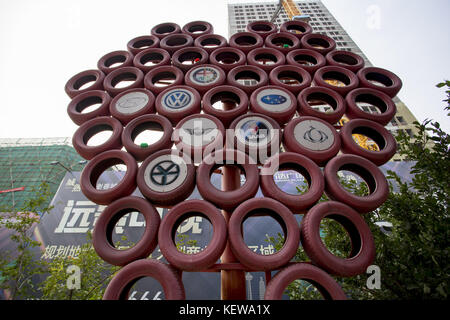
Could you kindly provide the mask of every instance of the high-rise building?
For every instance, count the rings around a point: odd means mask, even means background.
[[[335,40],[337,45],[337,50],[344,50],[353,52],[364,58],[366,66],[373,66],[366,56],[320,0],[311,0],[307,1],[295,2],[302,13],[311,17],[309,23],[313,29],[313,32],[327,35]],[[244,3],[228,4],[229,36],[235,33],[245,31],[248,23],[260,20],[270,21],[277,10],[278,6],[278,2],[262,2],[258,3]],[[386,127],[389,131],[395,135],[402,131],[412,137],[417,130],[413,124],[417,120],[404,103],[396,96],[394,99],[397,107],[397,114]],[[278,27],[290,19],[283,7],[274,22]],[[368,105],[359,105],[364,111],[374,113],[380,112],[376,107]],[[398,154],[393,157],[394,162],[402,159]]]

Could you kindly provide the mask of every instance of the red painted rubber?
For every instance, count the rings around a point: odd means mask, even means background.
[[[298,279],[309,281],[316,287],[325,299],[330,300],[347,300],[346,296],[339,284],[329,275],[324,271],[308,263],[298,263],[287,267],[278,272],[272,280],[267,285],[264,298],[266,300],[281,300],[285,290],[289,284]]]
[[[323,166],[331,159],[336,156],[340,149],[341,145],[341,140],[334,127],[327,122],[318,118],[307,116],[303,116],[290,121],[285,128],[283,134],[283,145],[287,151],[301,154],[311,159],[319,166]]]
[[[381,91],[385,93],[392,98],[395,97],[402,87],[402,82],[400,78],[396,75],[390,71],[381,68],[371,67],[367,67],[358,71],[357,75],[360,81],[361,87],[369,88]],[[381,83],[381,85],[377,85],[371,81],[375,81],[377,83]]]
[[[211,34],[215,31],[214,30],[213,26],[208,22],[204,21],[192,21],[183,26],[182,31],[184,33],[189,35],[194,39],[207,34]]]
[[[359,71],[360,69],[364,67],[365,63],[364,59],[359,55],[355,53],[349,51],[339,50],[329,52],[326,56],[327,64],[330,65],[342,67],[347,69],[355,73]]]
[[[324,35],[316,33],[309,33],[302,37],[300,41],[301,41],[301,47],[305,49],[316,51],[325,56],[328,53],[336,49],[336,43],[331,37]]]
[[[152,203],[160,207],[169,207],[184,201],[191,194],[195,187],[195,167],[190,159],[186,156],[174,150],[168,149],[157,151],[143,162],[139,168],[136,179],[137,185],[142,194]],[[162,186],[160,190],[156,190],[154,186],[148,182],[152,180],[151,173],[154,170],[148,166],[156,161],[155,160],[161,157],[161,162],[166,161],[170,161],[176,163],[181,167],[179,170],[180,174],[185,174],[184,180],[179,181],[173,181]],[[177,183],[174,188],[168,189],[162,187],[170,186],[171,183]],[[164,157],[169,155],[172,157]],[[155,168],[158,164],[156,162]]]
[[[143,83],[144,77],[144,73],[139,69],[135,67],[121,67],[109,73],[105,78],[103,84],[104,89],[113,97],[123,92],[133,88],[141,88]],[[125,87],[117,88],[116,89],[116,85],[122,81],[129,81],[127,80],[134,81],[129,85]]]
[[[232,251],[241,263],[247,267],[254,270],[270,270],[277,269],[286,264],[293,258],[296,253],[299,246],[300,234],[298,224],[293,214],[286,206],[279,202],[270,198],[256,198],[245,201],[234,210],[228,223],[229,239]],[[250,249],[244,240],[243,229],[243,224],[245,220],[255,214],[261,214],[272,217],[280,224],[284,231],[284,242],[283,247],[274,254],[266,255],[261,255]]]
[[[147,201],[142,198],[133,196],[123,198],[119,199],[108,205],[97,220],[94,228],[92,241],[94,249],[103,260],[113,265],[120,266],[124,266],[136,260],[147,258],[157,246],[157,240],[158,230],[160,223],[160,216],[156,209]],[[134,211],[140,212],[144,218],[145,222],[145,229],[139,241],[131,248],[124,250],[116,249],[112,240],[112,235],[115,225],[123,215]]]
[[[178,33],[176,34],[172,34],[165,37],[160,41],[160,47],[168,52],[172,55],[177,51],[183,48],[193,46],[194,41],[192,37],[190,35],[182,33]]]
[[[372,121],[363,119],[355,119],[346,123],[340,131],[342,145],[341,149],[343,153],[353,154],[358,155],[371,161],[378,166],[380,166],[388,162],[395,154],[397,150],[397,144],[395,139],[391,133],[382,125]],[[359,146],[353,138],[352,134],[361,134],[373,140],[377,144],[379,151],[368,150]]]
[[[397,111],[396,106],[391,97],[380,91],[368,88],[359,88],[354,90],[353,90],[346,95],[347,109],[346,114],[349,119],[355,119],[360,118],[370,120],[379,123],[384,126],[388,124],[394,117]],[[359,108],[357,104],[358,102],[362,102],[370,104],[377,107],[382,113],[372,113],[366,112]]]
[[[158,235],[158,241],[160,249],[167,261],[179,269],[189,271],[199,271],[207,269],[217,262],[225,248],[227,241],[227,224],[220,210],[210,203],[203,200],[190,200],[180,203],[172,208],[167,215],[163,218]],[[175,242],[175,237],[176,231],[180,224],[186,219],[199,215],[206,219],[211,223],[213,230],[213,234],[211,239],[206,248],[200,252],[195,254],[188,254],[178,251]]]
[[[208,53],[204,49],[197,47],[185,47],[175,52],[172,57],[172,64],[180,69],[184,72],[186,72],[192,68],[198,65],[205,64],[208,62]],[[188,60],[192,64],[185,64]]]
[[[141,52],[150,48],[158,48],[159,46],[159,42],[160,42],[159,38],[153,35],[143,35],[145,36],[141,36],[131,39],[127,44],[127,50],[131,52],[134,56],[135,55]]]
[[[133,54],[128,51],[118,50],[120,51],[114,51],[107,54],[101,57],[97,63],[97,68],[106,74],[123,67],[132,66],[133,64],[133,58],[134,58]],[[121,63],[118,65],[113,67],[111,66],[117,63]]]
[[[183,72],[179,69],[173,66],[161,66],[155,68],[151,70],[145,75],[144,82],[144,86],[153,93],[157,96],[159,94],[163,91],[171,87],[178,85],[182,85],[184,80],[184,76]],[[167,84],[164,86],[160,86],[156,84],[162,79],[169,79],[173,80],[173,83]]]
[[[123,125],[126,125],[134,119],[142,115],[155,113],[155,109],[154,105],[155,99],[154,95],[148,90],[143,88],[133,88],[125,91],[113,98],[109,106],[109,110],[111,115],[115,118],[119,120]]]
[[[339,94],[333,90],[323,87],[309,87],[300,92],[298,96],[298,112],[300,116],[310,116],[319,118],[333,125],[339,121],[348,110],[344,98]],[[313,108],[314,103],[327,104],[331,107],[333,111],[328,110],[325,112],[317,110]]]
[[[162,149],[170,149],[173,145],[172,139],[173,127],[169,120],[163,116],[154,114],[146,114],[138,117],[128,124],[123,131],[121,137],[123,145],[129,154],[130,153],[139,162],[144,161],[149,156]],[[162,130],[164,135],[156,142],[144,147],[139,145],[135,144],[134,140],[140,133],[146,130]]]
[[[72,121],[76,124],[80,125],[87,121],[97,117],[106,116],[110,115],[109,109],[109,105],[111,101],[109,94],[102,90],[93,90],[85,92],[74,97],[69,104],[67,108],[67,112]],[[82,113],[84,109],[96,104],[100,104],[101,105],[94,110],[89,112]]]
[[[250,97],[250,110],[255,113],[263,114],[277,121],[280,126],[284,125],[292,119],[296,112],[297,104],[296,98],[293,93],[282,87],[275,86],[266,86],[259,88],[252,93]]]
[[[316,71],[313,80],[316,85],[322,87],[326,87],[337,92],[345,97],[346,94],[355,89],[358,88],[359,82],[358,77],[351,71],[347,69],[341,67],[333,66],[325,66]],[[344,86],[336,86],[327,82],[326,79],[338,80],[346,85]]]
[[[210,54],[219,48],[226,47],[228,46],[228,42],[227,39],[220,35],[216,34],[206,34],[200,36],[194,40],[194,46],[199,47],[205,50]]]
[[[285,54],[289,53],[289,52],[300,48],[300,40],[296,36],[289,32],[288,33],[282,32],[277,33],[273,33],[268,36],[265,40],[265,46],[269,48],[273,48]]]
[[[312,77],[316,71],[326,65],[326,60],[323,55],[318,52],[313,50],[303,49],[298,49],[289,52],[286,56],[286,60],[289,65],[300,67],[308,72]]]
[[[103,296],[103,300],[128,300],[129,292],[135,282],[141,278],[146,277],[151,277],[157,280],[163,288],[164,294],[164,298],[167,300],[185,300],[185,293],[183,284],[177,270],[170,266],[154,259],[141,259],[131,263],[122,268],[114,277],[108,285]]]
[[[255,90],[259,88],[268,84],[269,80],[267,73],[259,67],[248,65],[241,65],[243,66],[238,66],[230,70],[227,76],[227,84],[233,86],[240,88],[248,94],[250,94]],[[246,79],[249,78],[256,80],[256,83],[247,85],[239,82],[238,80],[242,79]]]
[[[241,50],[244,54],[248,54],[251,50],[261,47],[263,47],[264,43],[264,39],[259,35],[255,33],[251,32],[240,32],[233,34],[229,39],[229,43],[230,47],[233,47]]]
[[[289,20],[291,21],[284,22],[280,27],[280,32],[284,32],[291,33],[300,39],[307,34],[312,33],[312,27],[307,23],[299,21],[293,20]]]
[[[258,48],[254,49],[247,54],[247,62],[249,65],[253,65],[258,67],[262,69],[267,72],[269,72],[277,67],[285,64],[285,57],[283,53],[276,49],[272,48],[265,47],[263,48]],[[270,61],[272,63],[267,64],[266,61]]]
[[[208,64],[203,65],[195,66],[188,71],[185,76],[185,84],[194,88],[202,94],[213,88],[217,86],[222,85],[226,82],[226,75],[224,71],[216,65]]]
[[[82,172],[80,180],[81,192],[90,200],[98,204],[105,205],[109,204],[118,199],[131,195],[136,188],[136,176],[138,168],[136,161],[130,154],[119,150],[111,150],[102,153],[93,158],[85,167]],[[100,175],[110,167],[118,164],[125,164],[127,168],[125,175],[115,187],[105,190],[97,190],[96,185]]]
[[[197,170],[197,188],[204,199],[225,210],[231,210],[238,206],[241,203],[253,197],[257,192],[259,185],[259,174],[257,165],[253,162],[250,162],[250,159],[247,155],[240,151],[231,149],[225,149],[214,152],[207,156],[199,166]],[[238,189],[231,191],[222,191],[213,186],[210,180],[211,175],[215,169],[226,164],[226,165],[238,167],[245,172],[246,182]]]
[[[167,23],[162,23],[155,26],[151,29],[151,34],[159,38],[160,40],[168,36],[168,35],[181,33],[181,29],[179,25],[175,23],[169,22],[165,22]]]
[[[147,73],[155,68],[171,64],[171,59],[170,55],[166,50],[159,48],[150,48],[141,51],[135,55],[133,62],[134,66],[145,72],[143,73]],[[150,65],[146,64],[149,62],[153,63]]]
[[[156,104],[156,109],[159,114],[164,116],[171,121],[172,125],[175,126],[184,118],[191,115],[200,113],[201,109],[201,97],[197,90],[185,85],[179,85],[177,86],[172,86],[160,93],[156,99],[155,106]]]
[[[233,120],[242,115],[247,113],[249,103],[247,94],[242,90],[238,88],[231,86],[225,85],[223,86],[219,86],[212,89],[205,93],[203,97],[203,111],[207,114],[213,115],[221,121],[226,128],[228,128]],[[235,105],[234,109],[229,110],[225,110],[217,109],[212,106],[219,101],[226,103],[231,103]]]
[[[245,65],[247,60],[246,55],[240,50],[236,48],[228,47],[223,47],[215,50],[210,54],[209,60],[211,64],[219,66],[223,70],[228,73],[232,69],[238,66]]]
[[[366,272],[367,267],[373,263],[375,256],[375,247],[373,238],[370,229],[363,218],[356,211],[344,204],[332,201],[323,202],[315,206],[306,214],[301,223],[301,242],[305,252],[314,264],[334,275],[346,277],[355,276]],[[346,230],[351,241],[352,248],[347,258],[343,258],[336,256],[330,252],[323,242],[320,235],[321,231],[320,222],[326,218],[333,219],[341,225]]]
[[[262,37],[264,39],[265,39],[271,34],[276,33],[278,32],[278,28],[275,24],[268,21],[264,21],[263,20],[259,21],[254,21],[246,25],[246,31],[249,32],[255,33]]]
[[[387,200],[389,193],[389,187],[386,178],[378,167],[370,161],[359,156],[346,154],[330,160],[324,169],[325,184],[325,191],[329,198],[335,201],[341,202],[351,207],[360,213],[366,213],[376,209],[380,206]],[[337,174],[339,170],[344,170],[352,172],[360,176],[367,183],[370,193],[368,196],[358,196],[348,191],[341,185]]]
[[[107,116],[98,117],[85,122],[76,130],[72,138],[72,144],[77,153],[85,159],[89,160],[101,153],[110,150],[120,150],[122,147],[121,136],[123,129],[122,124],[117,119]],[[102,131],[112,131],[112,133],[108,140],[107,140],[101,144],[94,146],[89,146],[88,142],[93,136]]]
[[[79,94],[89,91],[94,90],[103,90],[103,82],[105,77],[104,73],[99,70],[86,70],[75,75],[69,79],[65,86],[65,91],[67,95],[71,98],[73,98]],[[81,89],[81,87],[91,82],[94,82],[86,88]]]
[[[261,171],[261,189],[264,196],[276,199],[285,205],[295,213],[304,213],[304,210],[308,209],[314,205],[321,197],[324,191],[324,178],[321,170],[313,161],[302,155],[294,153],[285,152],[274,156],[267,161]],[[303,175],[308,183],[308,188],[305,193],[293,195],[282,191],[276,184],[273,177],[276,172],[284,170],[294,170]]]
[[[289,65],[285,65],[274,68],[269,74],[270,84],[282,87],[290,91],[295,95],[297,95],[303,90],[310,86],[312,80],[310,75],[307,71],[300,67]]]

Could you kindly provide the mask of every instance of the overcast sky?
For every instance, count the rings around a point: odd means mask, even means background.
[[[228,38],[227,3],[261,2],[257,1],[221,0],[198,1],[174,0],[159,1],[147,0],[108,1],[98,0],[76,1],[56,0],[0,0],[0,101],[1,113],[0,138],[33,137],[61,137],[72,136],[77,127],[68,117],[66,110],[69,100],[64,91],[64,85],[71,76],[83,70],[95,68],[99,58],[108,52],[126,48],[127,41],[137,36],[148,34],[154,25],[169,21],[175,22],[182,26],[192,20],[206,20],[213,24],[216,32]],[[420,121],[431,118],[439,121],[446,131],[450,133],[450,121],[443,110],[445,94],[444,90],[435,88],[437,83],[450,78],[449,39],[450,22],[448,16],[450,9],[450,0],[419,1],[415,0],[322,0],[374,65],[391,70],[402,78],[404,86],[399,96]]]

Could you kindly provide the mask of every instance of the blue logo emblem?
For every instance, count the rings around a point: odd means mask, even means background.
[[[189,94],[185,91],[178,90],[170,93],[164,98],[164,106],[165,104],[168,108],[175,109],[179,109],[183,108],[187,106],[191,103],[192,98],[190,94]]]
[[[277,105],[285,103],[287,100],[287,98],[281,95],[273,94],[268,94],[270,95],[263,96],[261,99],[262,102],[266,104],[273,105]]]
[[[256,120],[250,120],[246,122],[245,122],[240,129],[242,135],[246,141],[250,142],[255,143],[259,142],[263,140],[268,136],[270,129],[263,122]]]

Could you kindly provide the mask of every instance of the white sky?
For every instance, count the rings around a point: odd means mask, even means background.
[[[66,108],[70,100],[64,91],[64,85],[71,76],[83,70],[95,68],[99,58],[109,52],[126,48],[126,43],[132,38],[149,33],[154,25],[167,21],[176,22],[181,26],[193,20],[206,20],[213,24],[216,33],[228,37],[227,3],[261,2],[260,1],[218,0],[200,1],[173,0],[159,1],[150,0],[106,1],[101,0],[79,1],[55,0],[0,0],[0,105],[1,111],[0,138],[31,137],[53,137],[72,136],[77,127],[67,115]],[[450,133],[450,121],[443,110],[445,94],[444,90],[435,88],[437,83],[450,78],[449,40],[446,33],[450,26],[447,15],[450,11],[450,0],[421,1],[411,0],[322,0],[325,4],[369,58],[374,65],[391,70],[402,78],[404,86],[399,96],[408,106],[420,121],[429,118],[438,120],[446,131]],[[380,13],[380,29],[369,28],[368,23],[369,16],[368,7],[376,5]]]

